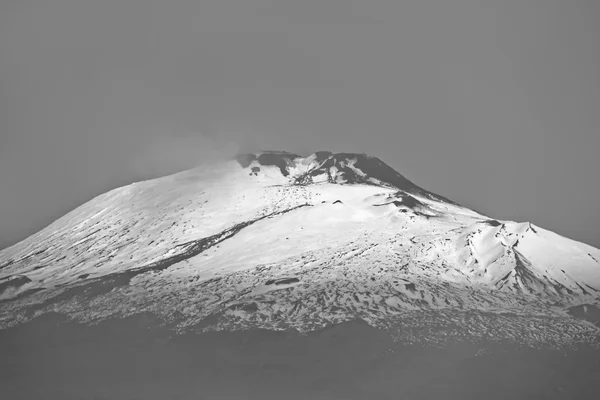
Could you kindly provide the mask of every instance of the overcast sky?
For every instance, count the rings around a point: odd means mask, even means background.
[[[364,152],[379,157],[419,185],[497,218],[527,221],[600,248],[600,3],[596,0],[197,0],[3,0],[0,7],[0,249],[21,240],[87,200],[117,186],[195,166],[201,161],[246,150],[281,149],[306,155],[317,150]]]

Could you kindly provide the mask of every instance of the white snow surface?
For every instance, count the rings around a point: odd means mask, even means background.
[[[212,325],[226,327],[258,326],[276,329],[290,328],[306,330],[359,317],[377,326],[413,310],[477,310],[485,312],[565,317],[567,308],[582,304],[600,304],[600,250],[527,223],[495,220],[409,184],[395,185],[385,174],[374,178],[374,170],[364,171],[366,162],[381,161],[364,155],[313,155],[305,159],[288,153],[265,153],[285,162],[285,174],[279,165],[263,165],[258,153],[249,164],[233,160],[119,188],[91,200],[24,241],[0,252],[0,327],[9,327],[50,311],[62,312],[86,323],[148,311],[175,322],[180,329]]]

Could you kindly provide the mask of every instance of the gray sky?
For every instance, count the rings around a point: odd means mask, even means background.
[[[527,221],[600,248],[600,156],[600,3],[596,0],[333,0],[4,0],[0,7],[0,249],[22,239],[80,204],[109,189],[138,180],[192,167],[202,160],[258,148],[279,149],[305,154],[318,150],[364,152],[379,157],[419,185],[497,218]]]

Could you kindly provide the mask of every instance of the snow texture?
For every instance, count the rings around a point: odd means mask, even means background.
[[[22,242],[0,252],[0,327],[10,327],[48,312],[60,312],[87,323],[146,312],[153,313],[176,325],[179,330],[241,329],[252,327],[308,331],[334,323],[361,318],[374,326],[390,328],[417,317],[426,325],[432,312],[449,323],[461,323],[470,310],[486,314],[509,335],[528,325],[527,333],[519,333],[520,340],[568,342],[581,335],[593,334],[598,329],[585,319],[600,305],[600,251],[528,223],[495,220],[420,188],[377,158],[356,154],[318,152],[305,158],[287,152],[263,152],[116,189],[93,199]],[[481,331],[489,331],[490,325],[482,324]]]

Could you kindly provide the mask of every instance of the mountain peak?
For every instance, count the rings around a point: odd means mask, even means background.
[[[324,182],[346,184],[371,184],[395,187],[402,190],[415,190],[419,188],[380,159],[363,153],[335,153],[328,151],[318,151],[309,156],[304,158],[296,154],[284,151],[264,151],[256,153],[247,153],[236,156],[236,160],[244,168],[250,168],[257,172],[259,168],[273,166],[278,168],[283,176],[288,177],[298,184],[307,184]]]
[[[362,184],[389,187],[410,193],[417,194],[434,200],[459,205],[444,197],[430,192],[418,186],[377,157],[371,156],[365,153],[334,153],[330,151],[318,151],[306,157],[285,151],[270,151],[240,154],[235,158],[242,168],[250,170],[249,175],[254,176],[260,176],[263,167],[276,167],[283,177],[287,178],[292,184],[301,185],[306,185],[323,183],[346,184]]]
[[[490,320],[485,332],[510,324],[506,336],[520,331],[529,318],[551,317],[548,329],[541,327],[530,337],[555,341],[558,323],[565,327],[561,342],[571,341],[571,328],[588,329],[566,314],[569,307],[590,304],[588,308],[572,309],[573,315],[586,319],[595,318],[593,308],[600,304],[600,251],[528,224],[496,220],[452,203],[415,185],[380,159],[363,154],[320,151],[306,157],[283,151],[265,151],[241,155],[214,168],[196,169],[118,189],[95,198],[24,241],[0,253],[0,329],[15,325],[50,312],[64,312],[79,321],[89,322],[132,315],[141,311],[153,313],[177,325],[177,331],[256,327],[272,329],[289,328],[307,331],[359,316],[374,326],[398,326],[397,335],[404,335],[411,320],[419,327],[423,316],[434,314],[441,317],[474,310]],[[521,316],[507,322],[506,313]]]

